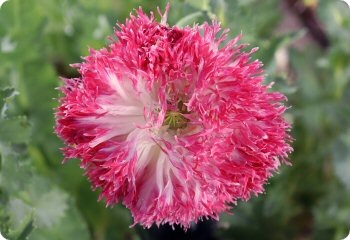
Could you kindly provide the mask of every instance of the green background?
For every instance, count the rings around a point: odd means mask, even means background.
[[[140,6],[147,12],[165,8],[166,1],[78,0],[8,0],[0,10],[0,228],[2,235],[10,239],[48,240],[73,239],[136,239],[141,239],[140,235],[148,233],[140,227],[128,228],[132,223],[130,211],[120,204],[112,208],[106,208],[104,202],[98,202],[98,192],[93,192],[77,160],[72,160],[62,165],[63,156],[59,149],[64,146],[54,133],[54,109],[58,104],[59,93],[55,88],[62,84],[58,76],[77,76],[75,70],[70,68],[68,64],[82,61],[80,56],[87,56],[89,47],[99,49],[109,42],[106,36],[113,34],[113,28],[117,22],[124,22],[131,12]],[[280,0],[187,0],[173,1],[169,15],[169,23],[183,26],[218,18],[224,27],[231,29],[230,38],[243,33],[242,43],[250,42],[248,49],[257,46],[261,49],[253,57],[263,61],[266,71],[266,83],[275,82],[273,89],[284,93],[288,97],[286,117],[293,125],[292,135],[296,139],[293,144],[295,151],[290,157],[293,167],[283,166],[266,187],[266,193],[247,202],[240,202],[234,209],[234,215],[223,214],[214,231],[218,239],[343,239],[350,229],[350,19],[350,10],[344,2],[333,0],[303,0],[317,16],[331,42],[329,49],[322,48],[308,36],[308,30],[300,25],[293,27],[283,23],[287,13],[281,10]],[[288,64],[284,65],[281,56],[286,58]]]

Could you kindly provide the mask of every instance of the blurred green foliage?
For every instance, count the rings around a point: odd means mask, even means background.
[[[166,1],[78,0],[8,0],[0,10],[0,170],[0,232],[9,239],[83,239],[140,239],[141,228],[128,228],[132,223],[130,212],[121,205],[105,209],[105,202],[97,202],[98,193],[92,191],[76,160],[61,166],[63,156],[59,149],[64,145],[53,133],[54,112],[59,94],[55,89],[61,84],[59,76],[76,76],[76,72],[68,64],[81,61],[81,56],[88,55],[88,48],[102,48],[108,41],[107,36],[112,34],[116,21],[124,22],[131,10],[142,6],[146,12],[156,11],[156,5],[165,8]],[[284,92],[288,96],[290,108],[286,115],[293,124],[294,152],[291,157],[292,167],[284,166],[268,185],[265,194],[246,203],[241,201],[234,209],[234,216],[225,214],[217,225],[217,236],[221,239],[343,239],[350,229],[350,35],[350,11],[343,2],[331,0],[319,1],[316,11],[331,41],[331,48],[322,51],[315,43],[303,43],[299,40],[308,31],[301,28],[286,34],[276,30],[284,15],[277,0],[184,0],[173,1],[169,18],[170,24],[189,25],[218,18],[223,26],[231,29],[230,38],[243,33],[242,42],[248,42],[253,46],[259,46],[260,50],[254,57],[261,59],[265,65],[268,82],[275,82],[273,89]],[[289,69],[280,69],[280,60],[276,57],[281,48],[288,51]]]

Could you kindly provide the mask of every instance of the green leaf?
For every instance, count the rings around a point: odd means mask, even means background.
[[[186,0],[185,2],[191,6],[197,9],[206,11],[210,9],[210,0]]]
[[[197,18],[204,16],[204,15],[203,11],[197,11],[182,18],[174,25],[176,25],[180,27],[184,27],[190,25],[191,25],[199,19]]]
[[[14,88],[8,87],[4,87],[6,88],[0,89],[0,119],[4,118],[6,117],[6,113],[9,107],[9,103],[13,100],[16,95],[18,95],[18,93]]]
[[[27,120],[27,118],[23,116],[18,116],[20,117],[16,117],[5,119],[0,119],[0,142],[9,143],[23,143],[28,142],[30,135],[30,125]]]
[[[334,156],[335,172],[339,178],[348,189],[350,190],[350,176],[349,172],[350,168],[350,128],[345,134],[340,136],[340,137],[335,143],[333,147],[334,153],[333,151]]]
[[[9,218],[10,220],[9,225],[9,229],[3,234],[9,239],[24,240],[30,233],[33,229],[34,228],[33,223],[34,219],[33,218],[33,208],[25,203],[20,199],[16,198],[12,198],[14,199],[10,199],[8,207]]]
[[[60,219],[64,216],[66,211],[68,207],[67,203],[68,195],[63,191],[56,189],[54,189],[49,192],[42,195],[38,201],[33,204],[36,210],[36,223],[38,227],[51,227],[55,224],[60,221]]]
[[[7,228],[9,233],[10,239],[22,239],[22,236],[34,240],[41,239],[68,239],[75,235],[74,239],[89,239],[87,227],[76,208],[75,204],[70,198],[67,193],[60,189],[49,179],[42,176],[38,175],[32,165],[31,159],[26,158],[21,152],[16,153],[14,146],[9,147],[12,151],[2,146],[2,168],[0,174],[0,189],[6,194],[11,196],[6,208],[6,214],[9,218],[6,223],[2,228]],[[26,222],[21,222],[26,218]],[[57,238],[52,237],[57,235]]]
[[[213,10],[216,14],[218,18],[218,19],[225,27],[226,23],[226,14],[228,9],[228,5],[225,0],[216,0],[215,2],[214,0],[214,5]]]
[[[55,220],[55,221],[51,226],[39,227],[33,230],[33,232],[29,235],[28,240],[54,240],[71,239],[88,240],[90,239],[89,232],[86,225],[83,219],[75,206],[74,202],[68,199],[67,204],[67,208],[62,216]],[[48,208],[53,208],[56,206],[52,205]]]

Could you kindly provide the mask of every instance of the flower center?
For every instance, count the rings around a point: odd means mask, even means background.
[[[179,129],[183,129],[187,127],[187,123],[190,121],[183,115],[189,113],[186,107],[181,100],[180,102],[179,100],[177,107],[177,111],[172,111],[174,110],[168,111],[167,111],[163,125],[168,125],[169,127],[169,129],[175,130]]]
[[[169,126],[169,128],[173,130],[182,129],[186,127],[189,120],[182,115],[183,114],[178,112],[172,111],[168,111],[165,118],[164,124]]]

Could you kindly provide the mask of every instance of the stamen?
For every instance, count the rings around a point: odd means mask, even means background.
[[[174,130],[186,128],[189,121],[189,120],[182,115],[182,113],[173,111],[168,111],[170,112],[167,112],[164,123],[164,125],[168,125],[170,129]]]

